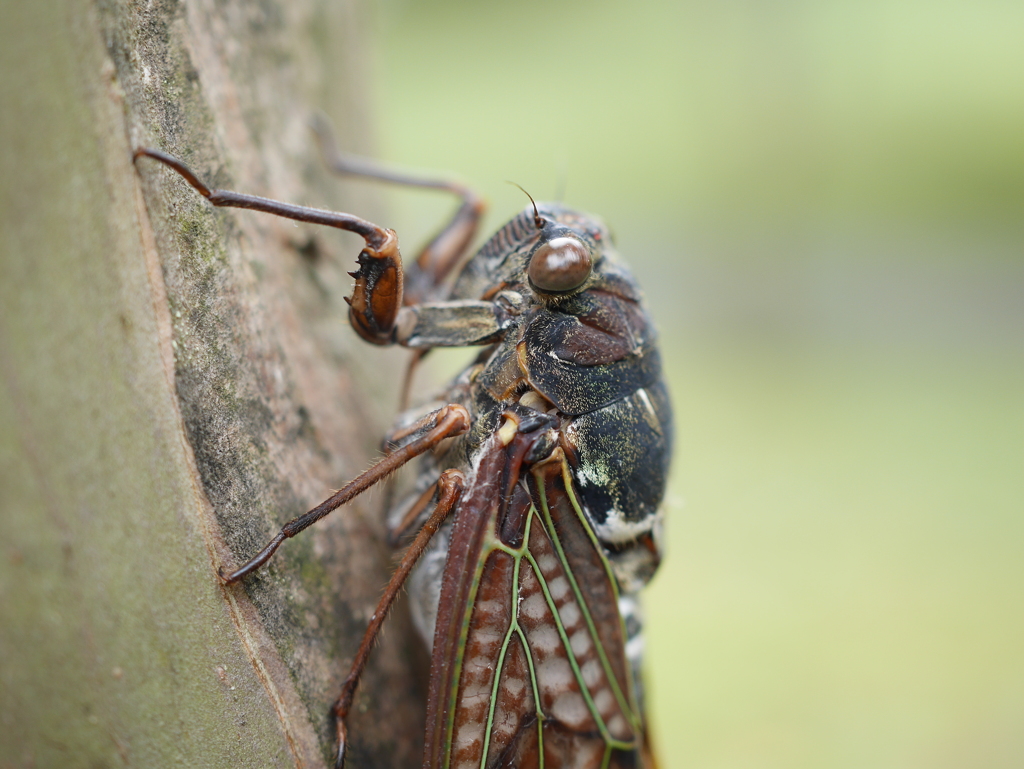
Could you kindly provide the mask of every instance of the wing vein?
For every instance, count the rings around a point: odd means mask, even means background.
[[[556,531],[548,504],[545,484],[538,474],[536,487],[543,511],[542,525],[548,534],[580,608],[594,643],[606,677],[622,713],[628,718],[634,733],[639,734],[642,728],[638,710],[634,704],[631,690],[626,696],[622,690],[612,668],[590,612]],[[578,504],[565,458],[561,460],[563,481],[566,487],[566,491],[578,519],[594,546],[606,575],[613,589],[615,597],[619,597],[618,586],[598,541]],[[566,644],[574,672],[579,678],[581,686],[587,694],[587,703],[603,728],[605,723],[597,715],[584,683],[568,640],[548,594],[548,599],[556,618],[560,634]],[[620,616],[619,621],[622,634],[625,639],[625,629]],[[538,573],[546,594],[547,588],[542,576]],[[614,739],[615,745],[626,744]],[[627,670],[627,688],[629,683]]]
[[[603,719],[599,713],[583,677],[575,654],[572,649],[566,631],[548,587],[546,579],[540,572],[540,568],[533,556],[528,551],[526,557],[530,562],[543,593],[547,604],[553,616],[554,622],[561,640],[566,651],[566,656],[580,689],[580,693],[597,725],[602,736],[606,743],[625,748],[632,747],[631,743],[624,742],[613,737]],[[595,637],[595,642],[600,650],[600,641]]]
[[[481,760],[481,769],[485,769],[489,751],[495,711],[497,705],[498,693],[510,641],[518,627],[516,607],[517,599],[517,588],[521,562],[521,556],[514,556],[512,589],[510,592],[512,604],[510,615],[512,619],[503,641],[496,665],[494,679],[492,685]]]

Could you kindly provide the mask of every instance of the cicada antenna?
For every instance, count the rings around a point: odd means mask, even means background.
[[[522,186],[515,182],[507,180],[507,183],[511,184],[521,190],[530,200],[534,209],[534,222],[537,229],[542,230],[545,224],[545,220],[540,216],[536,202],[532,197]]]

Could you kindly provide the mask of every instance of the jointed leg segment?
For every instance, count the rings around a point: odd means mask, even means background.
[[[358,334],[371,343],[382,345],[391,344],[397,313],[403,304],[404,288],[404,272],[396,234],[392,231],[350,214],[294,205],[261,197],[207,187],[186,164],[171,155],[149,148],[135,149],[134,158],[150,157],[173,169],[214,206],[251,209],[299,221],[329,226],[355,233],[364,238],[366,244],[358,258],[359,268],[353,275],[357,281],[350,303],[350,321]]]
[[[336,721],[338,748],[335,765],[339,769],[344,765],[347,737],[345,719],[349,713],[359,680],[367,662],[371,650],[389,611],[411,571],[433,537],[457,504],[464,489],[464,477],[458,470],[450,469],[442,473],[436,485],[438,500],[436,507],[406,551],[400,564],[392,576],[371,619],[339,696],[331,709]]]
[[[241,567],[227,575],[221,573],[221,577],[226,584],[231,584],[263,566],[286,539],[294,536],[380,481],[415,457],[434,447],[447,438],[463,434],[470,428],[470,417],[465,408],[457,404],[449,404],[423,418],[415,427],[427,430],[422,435],[397,448],[323,502],[304,514],[288,522],[263,550]]]

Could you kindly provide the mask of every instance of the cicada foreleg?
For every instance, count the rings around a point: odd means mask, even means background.
[[[395,232],[353,215],[290,204],[257,196],[207,187],[187,165],[171,155],[149,148],[137,148],[134,154],[135,159],[144,156],[153,158],[173,169],[214,206],[242,208],[260,211],[295,220],[334,227],[355,233],[364,239],[365,245],[358,258],[360,267],[354,274],[356,285],[350,303],[350,321],[357,332],[366,340],[376,344],[391,344],[396,318],[403,301],[404,275],[397,237]]]
[[[297,517],[285,524],[277,535],[254,557],[241,567],[226,575],[221,570],[221,579],[230,585],[263,566],[273,555],[285,539],[291,538],[376,484],[417,456],[433,448],[446,439],[466,433],[470,426],[470,415],[462,405],[449,404],[425,416],[410,431],[409,440],[404,441],[385,456],[330,497],[306,513]]]
[[[461,195],[464,201],[455,217],[421,253],[410,270],[404,269],[396,234],[391,230],[350,214],[294,205],[257,196],[210,188],[182,161],[157,149],[138,148],[133,157],[150,157],[173,169],[214,206],[252,209],[295,220],[334,227],[355,233],[364,239],[365,245],[358,257],[359,268],[351,274],[356,281],[352,296],[349,300],[351,325],[363,339],[378,345],[400,344],[423,349],[432,346],[427,339],[410,340],[417,322],[413,314],[399,312],[404,308],[410,312],[423,299],[432,297],[450,272],[460,261],[472,239],[484,207],[482,201],[466,189],[446,182],[419,181],[396,174],[390,174],[364,161],[365,167],[353,173],[396,182],[450,190]],[[484,321],[493,336],[493,319],[480,317],[487,307],[459,310],[470,324],[450,339],[435,342],[439,347],[480,343],[479,324]]]
[[[358,683],[378,635],[389,611],[410,573],[431,540],[457,504],[465,487],[465,480],[461,472],[450,468],[442,474],[430,491],[436,494],[437,502],[433,511],[419,530],[416,537],[405,552],[399,565],[393,574],[371,619],[338,697],[331,710],[336,722],[338,751],[336,755],[336,769],[340,769],[344,764],[347,740],[345,720],[350,710]]]

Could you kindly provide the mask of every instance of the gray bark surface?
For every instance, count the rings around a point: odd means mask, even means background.
[[[369,495],[283,547],[271,565],[239,586],[224,588],[216,575],[254,554],[288,519],[310,507],[368,465],[396,400],[402,355],[365,346],[348,329],[344,302],[361,240],[246,211],[216,209],[154,160],[131,164],[131,148],[146,144],[182,157],[212,186],[377,217],[363,187],[330,180],[306,125],[315,108],[327,107],[345,147],[366,151],[358,14],[350,3],[327,0],[62,2],[5,2],[0,30],[0,424],[0,767],[320,767],[334,746],[328,711],[390,570],[391,556],[383,541],[379,494]],[[423,687],[414,670],[422,658],[400,610],[371,661],[350,724],[350,766],[409,767],[419,760],[423,713]]]

